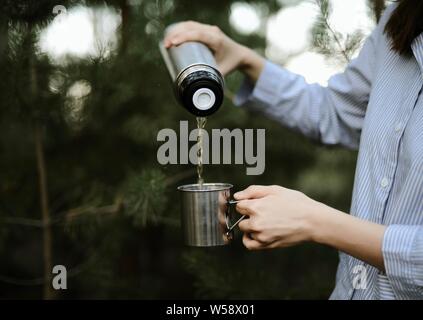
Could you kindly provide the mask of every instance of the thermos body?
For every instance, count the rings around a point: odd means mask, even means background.
[[[160,46],[160,50],[172,80],[174,87],[175,94],[180,103],[190,112],[199,117],[204,117],[215,113],[222,105],[224,93],[224,79],[217,67],[216,62],[210,49],[202,43],[196,42],[187,42],[178,46],[167,49],[161,42]]]

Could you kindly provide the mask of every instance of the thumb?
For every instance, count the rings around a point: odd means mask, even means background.
[[[234,198],[237,200],[254,199],[262,198],[268,195],[272,192],[272,187],[268,186],[263,186],[253,185],[251,186],[250,186],[246,189],[242,191],[238,192],[234,194]]]

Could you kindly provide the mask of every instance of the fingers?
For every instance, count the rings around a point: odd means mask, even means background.
[[[251,199],[255,199],[262,198],[274,192],[274,187],[272,186],[263,186],[253,185],[242,191],[238,192],[234,194],[234,198],[237,200]]]
[[[251,227],[250,220],[251,219],[246,219],[242,221],[238,224],[239,229],[244,233],[251,233],[253,231]]]
[[[177,46],[185,42],[190,41],[195,41],[204,42],[204,40],[207,36],[207,34],[202,30],[191,30],[193,31],[188,31],[182,32],[171,37],[170,44],[168,44],[168,47],[173,46]]]
[[[242,221],[238,224],[240,231],[246,234],[255,234],[254,239],[255,240],[260,242],[264,242],[260,240],[262,239],[258,239],[256,234],[260,233],[258,229],[255,227],[254,222],[254,218],[252,219],[246,219]]]
[[[183,32],[186,32],[191,29],[188,28],[189,22],[182,22],[173,25],[166,30],[166,32],[164,40],[164,44],[166,48],[168,48],[172,46],[174,41],[174,38],[179,34]]]
[[[255,207],[253,203],[254,203],[254,200],[243,200],[239,202],[238,202],[236,206],[236,211],[241,214],[243,215],[247,215],[249,216],[254,214],[255,213],[254,209]]]
[[[244,233],[243,238],[242,240],[245,247],[249,250],[257,250],[264,249],[265,247],[265,245],[249,237],[248,234]]]
[[[240,222],[238,226],[241,232],[243,232],[243,243],[245,247],[249,250],[259,250],[275,248],[277,247],[275,240],[271,237],[265,235],[260,229],[257,225],[255,218],[249,218],[251,219],[246,219]]]
[[[166,35],[164,40],[164,44],[166,48],[173,46],[177,46],[185,42],[190,41],[196,41],[201,42],[213,49],[216,45],[218,41],[217,38],[217,34],[219,29],[216,27],[192,21],[188,21],[179,23],[171,27],[171,28]]]

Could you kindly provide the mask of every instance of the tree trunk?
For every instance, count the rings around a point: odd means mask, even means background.
[[[37,124],[34,131],[37,166],[39,181],[39,187],[41,207],[43,227],[43,250],[44,272],[44,282],[43,295],[44,299],[53,299],[55,295],[51,285],[52,265],[52,233],[50,221],[50,217],[48,195],[46,171],[46,167],[45,163],[41,129],[39,124]]]
[[[34,136],[36,159],[39,184],[40,203],[42,216],[43,230],[43,253],[44,275],[43,298],[47,300],[54,298],[55,294],[52,288],[52,248],[52,232],[50,220],[49,203],[48,194],[46,166],[45,161],[42,134],[42,128],[37,118],[35,121]],[[37,76],[33,52],[31,52],[29,67],[30,69],[30,81],[32,100],[36,102],[37,90],[38,92],[37,83]]]

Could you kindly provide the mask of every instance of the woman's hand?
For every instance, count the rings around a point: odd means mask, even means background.
[[[384,265],[382,250],[382,244],[386,226],[363,220],[332,208],[311,199],[300,192],[277,186],[250,186],[249,188],[234,195],[235,199],[240,201],[236,207],[238,212],[249,217],[239,223],[240,230],[244,232],[243,243],[249,250],[256,250],[292,246],[307,241],[311,241],[331,246],[370,264],[383,271]]]
[[[219,69],[224,76],[237,69],[239,69],[244,72],[255,82],[258,78],[264,65],[264,59],[253,51],[239,44],[224,34],[217,26],[207,25],[192,21],[188,21],[179,23],[170,28],[164,40],[164,44],[166,48],[179,45],[188,41],[195,41],[202,42],[213,51]]]
[[[278,186],[251,186],[245,190],[237,193],[234,196],[236,200],[241,200],[237,205],[237,211],[242,214],[249,216],[249,219],[243,220],[239,225],[240,230],[244,232],[243,242],[246,247],[251,250],[291,246],[306,241],[312,240],[313,236],[313,219],[318,213],[321,208],[321,204],[309,198],[300,192],[288,189]]]

